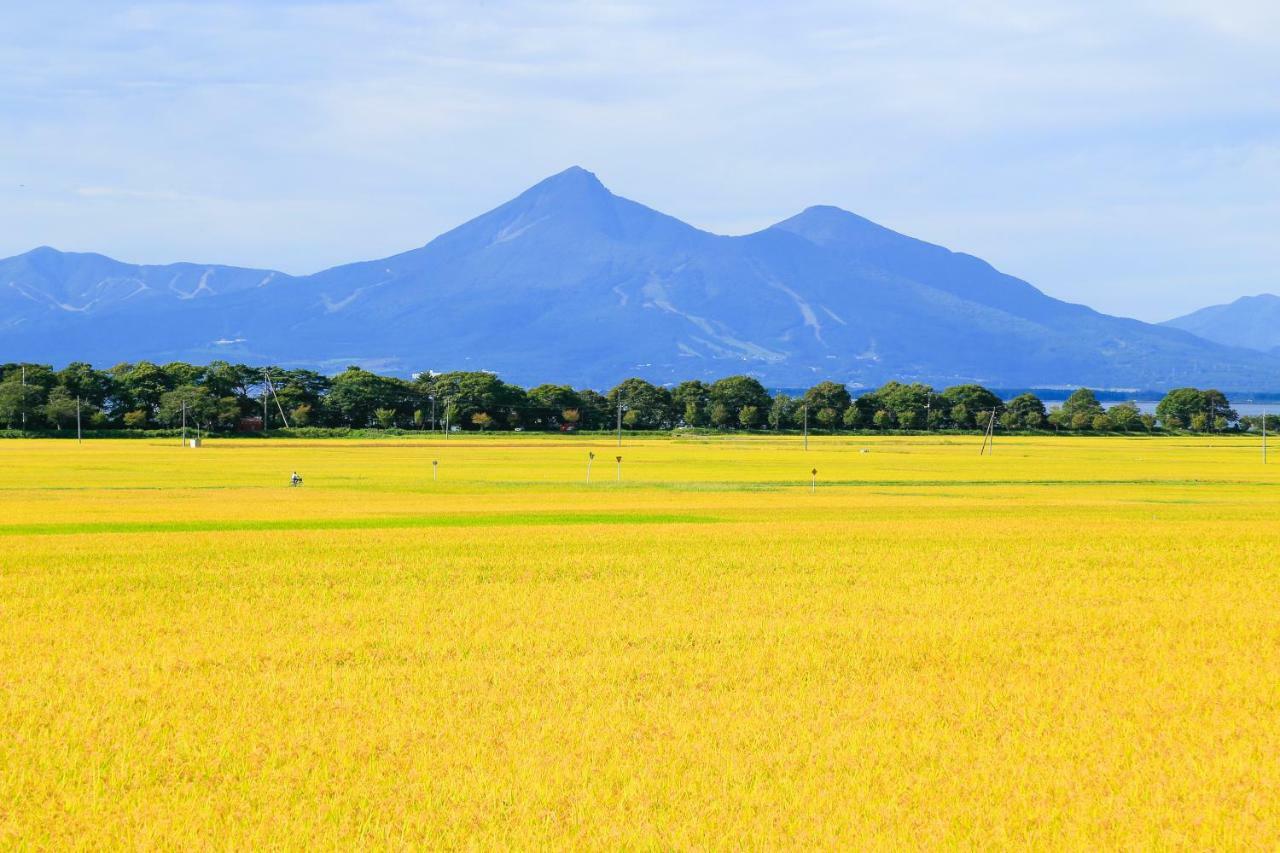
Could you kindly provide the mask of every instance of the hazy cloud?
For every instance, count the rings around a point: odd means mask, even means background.
[[[1058,296],[1153,320],[1246,293],[1280,289],[1280,243],[1275,237],[1280,189],[1280,6],[1259,2],[929,2],[925,0],[753,2],[229,2],[58,3],[8,10],[0,45],[0,111],[8,120],[0,141],[0,255],[47,243],[140,261],[216,260],[302,272],[413,247],[574,162],[594,170],[614,190],[715,231],[742,232],[766,226],[812,203],[834,203],[926,239],[980,255]]]

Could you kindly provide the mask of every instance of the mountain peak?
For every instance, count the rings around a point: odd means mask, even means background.
[[[578,166],[572,166],[537,183],[498,210],[513,206],[523,211],[536,210],[542,215],[556,213],[560,215],[573,214],[592,216],[606,215],[618,200],[593,173]]]
[[[835,205],[819,204],[807,207],[799,214],[792,218],[807,217],[853,217],[862,221],[863,218]]]
[[[18,258],[23,258],[35,260],[48,259],[66,256],[72,253],[67,253],[48,245],[41,245],[13,257]]]
[[[551,192],[558,194],[602,195],[607,196],[612,195],[595,174],[579,166],[575,165],[560,172],[547,177],[530,188],[527,193],[545,194]]]
[[[832,205],[817,205],[808,207],[800,213],[772,226],[775,229],[791,232],[819,245],[829,245],[833,243],[871,245],[897,240],[909,239],[866,218]]]
[[[10,258],[2,258],[0,262],[16,262],[25,263],[41,267],[71,263],[87,262],[92,263],[117,263],[113,259],[97,253],[75,252],[66,252],[47,245],[40,245],[28,251]]]
[[[551,177],[574,176],[583,176],[598,181],[597,176],[592,172],[576,164],[570,166],[561,172]]]
[[[1210,341],[1268,352],[1280,352],[1280,296],[1268,293],[1243,296],[1230,303],[1209,306],[1167,321],[1163,325],[1189,332]]]
[[[537,183],[512,200],[465,224],[438,239],[443,244],[473,245],[477,241],[491,247],[504,245],[506,251],[514,241],[557,234],[561,244],[581,250],[585,241],[602,236],[615,241],[646,236],[650,239],[681,239],[698,232],[691,226],[613,193],[591,172],[579,166],[572,166]]]
[[[1233,304],[1259,306],[1268,306],[1280,304],[1280,296],[1269,293],[1261,293],[1250,296],[1243,296],[1236,300]]]

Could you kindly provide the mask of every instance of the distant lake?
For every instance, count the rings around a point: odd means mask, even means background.
[[[1280,404],[1240,403],[1232,402],[1231,406],[1240,416],[1261,415],[1265,410],[1268,415],[1280,415]],[[1159,401],[1141,400],[1135,402],[1141,412],[1154,414]],[[1062,405],[1059,402],[1050,403],[1046,401],[1046,408],[1051,408],[1056,405]],[[1107,402],[1105,406],[1115,405],[1115,402]],[[1280,419],[1276,422],[1280,425]]]
[[[1160,396],[1153,396],[1151,391],[1140,392],[1133,397],[1125,397],[1123,392],[1109,391],[1095,391],[1097,398],[1104,407],[1109,407],[1122,402],[1133,402],[1142,413],[1153,414],[1160,400]],[[1250,397],[1249,401],[1237,400],[1229,392],[1227,396],[1232,408],[1241,416],[1252,415],[1261,415],[1265,409],[1268,415],[1277,415],[1280,424],[1280,400],[1270,398],[1270,395],[1261,395],[1261,401],[1251,395],[1240,395]],[[1051,391],[1030,391],[1041,399],[1049,410],[1062,405],[1069,393],[1055,389]],[[1006,402],[1024,391],[1002,390],[995,391]]]
[[[1237,402],[1228,391],[1227,395],[1233,409],[1241,416],[1268,414],[1277,416],[1277,427],[1280,428],[1280,396],[1263,393],[1261,402]],[[1138,399],[1125,397],[1122,391],[1094,391],[1100,403],[1107,408],[1122,402],[1133,402],[1142,413],[1154,414],[1160,397],[1151,397],[1151,390],[1138,392]],[[1043,401],[1047,410],[1061,406],[1070,392],[1061,389],[1043,390],[1031,389],[1029,393],[1033,393]],[[1023,393],[1028,393],[1026,389],[1013,390],[1007,389],[992,389],[1002,400],[1007,401]],[[771,394],[784,393],[797,398],[806,393],[804,388],[782,388],[769,390]],[[874,389],[868,388],[849,388],[851,395],[855,397]]]
[[[1240,416],[1261,415],[1265,410],[1268,415],[1277,415],[1277,425],[1280,425],[1280,403],[1275,402],[1265,403],[1241,402],[1231,401],[1231,406]],[[1122,402],[1130,402],[1135,404],[1142,413],[1154,414],[1159,401],[1150,399],[1142,400],[1100,399],[1101,404],[1107,408]],[[1047,410],[1062,406],[1064,399],[1042,399]],[[1006,402],[1013,397],[1004,397]]]

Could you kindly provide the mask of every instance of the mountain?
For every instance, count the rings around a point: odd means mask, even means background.
[[[7,286],[0,290],[0,308],[5,314],[0,329],[11,328],[27,321],[39,321],[62,316],[59,312],[100,316],[141,304],[151,307],[166,302],[182,302],[205,299],[271,283],[280,273],[223,266],[182,263],[160,266],[144,266],[125,264],[99,254],[63,253],[48,247],[41,247],[21,255],[0,261],[0,281]],[[25,303],[35,303],[36,309]]]
[[[171,313],[171,309],[189,309],[172,313],[197,313],[206,309],[216,314],[221,297],[269,285],[289,277],[273,271],[184,263],[159,266],[129,265],[98,254],[62,252],[44,246],[0,262],[0,352],[29,360],[26,353],[40,353],[43,360],[57,363],[90,357],[115,362],[120,354],[148,353],[157,337],[153,318]]]
[[[223,359],[339,370],[351,363],[388,371],[486,369],[521,383],[552,381],[604,387],[633,374],[664,382],[748,372],[775,386],[796,386],[827,378],[870,386],[892,378],[945,384],[973,380],[996,386],[1166,387],[1191,384],[1255,390],[1280,385],[1280,361],[1201,339],[1180,330],[1110,316],[1057,300],[975,258],[899,234],[837,207],[814,207],[762,231],[737,238],[712,234],[609,192],[593,174],[576,167],[544,180],[509,202],[409,252],[296,278],[269,271],[190,265],[136,268],[95,255],[64,255],[45,248],[0,263],[0,358],[53,362]]]
[[[1280,296],[1264,294],[1256,296],[1243,297],[1229,304],[1211,306],[1165,322],[1164,326],[1188,331],[1202,338],[1222,344],[1242,347],[1280,355]]]

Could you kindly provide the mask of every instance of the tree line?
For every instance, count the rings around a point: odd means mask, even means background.
[[[87,429],[158,429],[186,424],[217,432],[290,428],[529,430],[664,430],[677,428],[809,430],[976,430],[996,426],[1006,430],[1092,432],[1182,430],[1199,432],[1260,429],[1260,418],[1239,417],[1221,391],[1180,388],[1167,393],[1153,415],[1141,413],[1133,402],[1104,407],[1092,390],[1079,388],[1063,404],[1049,408],[1035,394],[1025,393],[1006,401],[979,384],[964,384],[937,390],[926,384],[893,382],[855,396],[841,383],[822,381],[800,394],[770,393],[757,379],[739,374],[708,383],[692,380],[668,387],[629,377],[605,393],[549,383],[525,389],[487,372],[423,373],[408,381],[353,366],[331,377],[309,370],[250,366],[219,361],[200,366],[177,362],[162,365],[143,361],[100,370],[79,361],[59,370],[40,364],[0,363],[0,423],[9,429],[66,430],[80,424]]]

